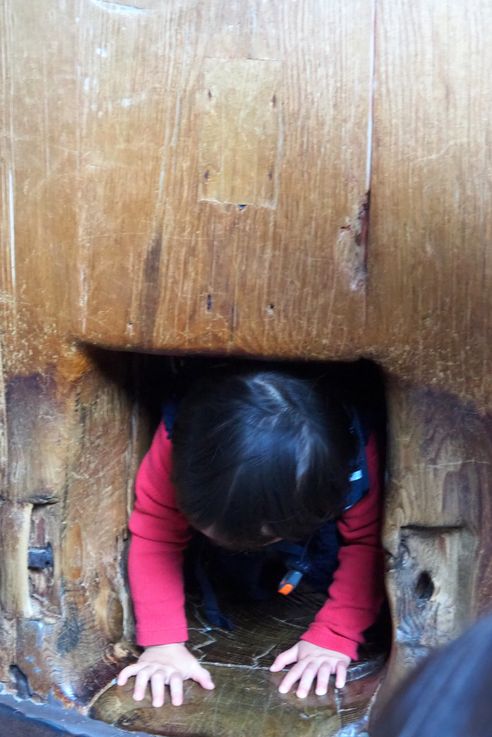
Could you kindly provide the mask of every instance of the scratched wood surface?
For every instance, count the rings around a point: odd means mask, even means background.
[[[221,601],[223,610],[235,625],[232,632],[207,627],[197,602],[191,604],[188,612],[190,625],[190,648],[212,674],[216,687],[213,692],[207,692],[189,681],[185,685],[184,705],[178,709],[168,704],[158,709],[153,708],[148,697],[140,704],[132,700],[133,682],[124,687],[111,686],[92,702],[90,715],[124,729],[146,731],[158,735],[201,735],[209,737],[229,737],[233,734],[250,737],[263,737],[280,734],[294,734],[309,737],[326,737],[339,734],[342,727],[349,725],[363,732],[367,720],[368,706],[379,685],[385,655],[373,641],[367,644],[358,663],[351,665],[348,676],[349,685],[342,691],[332,689],[325,697],[311,695],[301,701],[294,694],[282,695],[277,691],[282,675],[269,673],[269,666],[277,653],[290,646],[303,631],[322,602],[323,597],[303,592],[287,597],[275,597],[270,601],[245,606]]]
[[[394,378],[387,387],[390,434],[387,460],[386,511],[384,542],[388,555],[387,587],[393,616],[394,640],[385,688],[386,695],[394,689],[396,683],[427,653],[458,635],[473,619],[490,609],[492,599],[490,541],[492,513],[490,491],[492,480],[492,415],[481,415],[471,403],[464,403],[451,396],[428,388],[413,386]]]
[[[326,697],[309,697],[301,701],[294,694],[283,696],[275,690],[279,680],[264,670],[241,670],[236,667],[225,669],[209,666],[216,685],[215,691],[207,692],[188,682],[185,687],[185,703],[178,709],[166,704],[158,709],[153,708],[148,698],[138,706],[132,699],[130,688],[112,689],[103,695],[92,712],[93,717],[104,719],[118,727],[132,731],[141,730],[157,735],[201,735],[205,737],[273,737],[280,734],[294,734],[300,737],[330,737],[342,734],[341,730],[347,725],[362,722],[360,732],[349,731],[345,734],[362,734],[365,729],[364,714],[379,682],[378,676],[374,676],[350,683],[342,693],[330,694]]]
[[[492,52],[487,41],[492,24],[492,8],[486,0],[441,2],[337,1],[200,3],[187,0],[145,2],[142,6],[99,0],[31,5],[9,0],[3,4],[4,84],[2,88],[2,237],[6,247],[1,274],[6,327],[12,344],[6,359],[20,369],[56,349],[58,335],[120,348],[238,352],[266,355],[336,358],[371,354],[390,370],[417,381],[442,386],[484,403],[490,391],[490,321],[490,145],[490,87],[488,80]]]
[[[361,335],[364,315],[364,288],[356,286],[361,264],[354,262],[352,230],[366,199],[367,129],[371,65],[372,6],[362,0],[293,3],[196,1],[146,2],[143,7],[97,0],[29,5],[10,0],[3,4],[8,83],[4,88],[4,130],[12,135],[4,155],[5,244],[4,279],[7,293],[28,298],[11,315],[18,341],[29,339],[34,319],[48,342],[50,332],[122,348],[181,350],[215,350],[284,355],[354,354],[358,350],[348,334]]]
[[[392,371],[421,384],[445,387],[455,393],[490,402],[491,384],[492,247],[492,217],[489,205],[492,195],[492,149],[490,145],[492,96],[489,74],[492,63],[492,49],[487,40],[492,30],[492,5],[486,0],[467,2],[380,0],[377,4],[373,155],[372,159],[369,264],[370,283],[369,318],[374,348]]]
[[[138,418],[134,416],[131,395],[122,390],[133,363],[106,355],[100,362],[76,353],[71,363],[60,361],[52,375],[17,377],[7,382],[7,408],[10,419],[7,449],[7,497],[1,501],[0,536],[3,551],[0,593],[3,625],[7,630],[15,654],[6,655],[2,679],[18,691],[26,678],[28,692],[45,697],[51,694],[71,703],[85,703],[97,687],[98,679],[109,678],[116,658],[125,654],[116,644],[132,630],[122,561],[126,535],[127,514],[138,451]],[[53,552],[53,564],[38,569],[29,563],[28,550],[45,549],[49,543]],[[13,663],[17,670],[8,671]]]

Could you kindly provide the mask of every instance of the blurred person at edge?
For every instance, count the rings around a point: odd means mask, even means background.
[[[476,623],[457,639],[427,658],[401,686],[393,698],[371,722],[369,733],[371,737],[492,737],[492,700],[490,695],[492,688],[492,616],[488,615]]]

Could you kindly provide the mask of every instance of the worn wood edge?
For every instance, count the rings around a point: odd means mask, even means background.
[[[117,339],[101,343],[77,342],[79,339],[71,335],[71,345],[77,345],[82,351],[94,349],[111,352],[132,353],[146,355],[181,358],[223,358],[227,360],[239,359],[269,361],[319,363],[353,363],[363,360],[373,363],[381,370],[384,380],[386,392],[389,382],[401,382],[409,388],[421,387],[446,394],[464,403],[470,404],[477,413],[482,416],[492,411],[492,392],[486,386],[484,391],[477,393],[473,389],[465,390],[460,387],[460,377],[453,372],[443,377],[437,377],[434,382],[418,382],[406,367],[406,363],[393,355],[390,349],[374,351],[363,345],[355,346],[350,350],[336,351],[324,346],[322,350],[314,349],[308,353],[300,346],[298,351],[289,346],[284,350],[278,350],[274,352],[252,352],[239,346],[218,345],[213,347],[196,339],[192,347],[186,347],[176,342],[171,342],[162,348],[142,344],[137,341],[123,343]]]

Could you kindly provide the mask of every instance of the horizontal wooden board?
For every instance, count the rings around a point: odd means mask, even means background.
[[[358,354],[365,311],[364,283],[361,279],[357,224],[366,195],[372,35],[372,3],[312,0],[299,3],[157,1],[137,10],[116,3],[94,2],[28,7],[10,0],[5,5],[9,84],[4,89],[5,131],[12,138],[5,150],[3,196],[8,215],[4,230],[15,266],[6,261],[3,275],[6,292],[15,304],[9,315],[9,333],[17,346],[29,341],[33,328],[42,347],[32,347],[31,366],[42,351],[56,350],[56,339],[76,338],[121,348],[236,352],[262,355],[337,356]]]

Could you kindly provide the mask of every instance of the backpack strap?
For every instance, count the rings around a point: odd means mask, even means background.
[[[311,554],[310,545],[312,541],[328,548],[333,547],[335,529],[333,521],[328,521],[310,538],[304,546],[294,546],[281,552],[288,553],[286,560],[287,572],[279,584],[278,592],[285,595],[290,594],[297,586],[304,575],[311,573],[319,567],[319,561]],[[364,427],[357,411],[353,407],[348,409],[351,420],[350,431],[356,437],[357,445],[357,450],[349,478],[349,486],[346,497],[345,512],[357,504],[369,491],[370,483],[365,448],[368,436],[364,431]],[[274,547],[283,543],[277,543]]]
[[[352,507],[363,498],[370,488],[370,483],[365,449],[368,433],[366,433],[359,415],[355,408],[351,408],[350,413],[351,422],[350,431],[356,437],[357,445],[357,452],[349,478],[350,483],[346,499],[347,503],[344,509],[345,512]]]
[[[178,408],[179,403],[176,397],[171,397],[162,405],[162,409],[161,414],[163,423],[166,429],[168,439],[172,439],[172,435]]]

